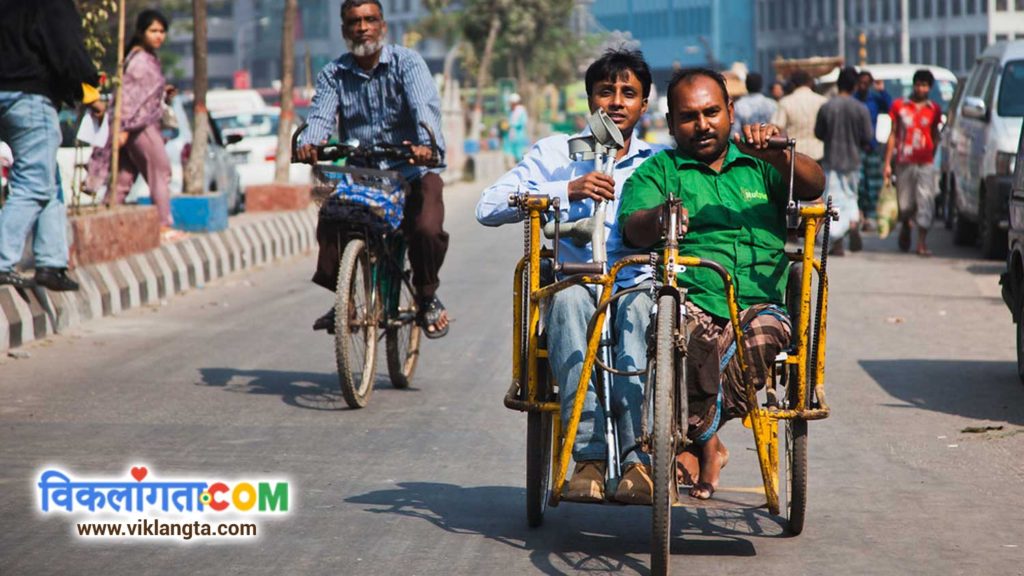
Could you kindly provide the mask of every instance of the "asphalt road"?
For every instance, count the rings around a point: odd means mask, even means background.
[[[543,528],[527,529],[524,514],[525,416],[501,406],[510,371],[511,271],[521,247],[521,228],[484,229],[471,217],[477,190],[460,185],[447,192],[451,245],[440,292],[455,320],[448,338],[427,343],[411,390],[394,390],[382,376],[367,409],[347,410],[337,391],[331,339],[310,331],[311,322],[330,304],[330,295],[307,281],[314,261],[309,256],[223,280],[159,306],[93,322],[76,331],[23,348],[31,357],[0,359],[0,574],[302,574],[431,575],[647,573],[650,515],[647,508],[566,504],[548,511]],[[803,536],[786,537],[779,520],[760,508],[727,506],[759,482],[751,437],[735,422],[722,434],[733,453],[715,509],[675,509],[674,567],[679,574],[1024,574],[1024,389],[1014,371],[1014,326],[998,295],[999,263],[976,260],[970,251],[953,248],[941,230],[931,260],[895,253],[895,239],[868,239],[866,252],[833,260],[827,378],[833,417],[810,425],[811,472],[808,520]],[[37,483],[41,469],[55,467],[82,477],[127,478],[128,468],[145,463],[154,478],[201,477],[205,479],[283,477],[289,481],[292,512],[282,517],[258,516],[260,535],[255,543],[197,538],[190,543],[85,539],[71,534],[78,517],[39,512]],[[972,434],[965,427],[1002,427]]]

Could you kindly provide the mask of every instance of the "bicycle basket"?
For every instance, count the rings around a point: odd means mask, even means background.
[[[346,166],[342,167],[326,166],[318,166],[314,171],[316,187],[321,194],[326,192],[330,199],[334,199],[341,204],[352,204],[366,207],[374,216],[382,221],[392,230],[396,230],[400,227],[404,213],[404,205],[407,192],[407,184],[397,172],[376,170]]]

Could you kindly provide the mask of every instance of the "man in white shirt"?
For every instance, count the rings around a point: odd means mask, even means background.
[[[789,78],[795,87],[794,91],[780,100],[774,116],[770,123],[776,125],[784,131],[788,137],[796,139],[796,151],[812,158],[820,163],[824,155],[824,143],[815,136],[815,126],[819,110],[826,102],[827,98],[813,91],[814,81],[810,74],[802,70],[798,70]]]
[[[508,206],[508,196],[521,190],[560,199],[561,219],[566,222],[592,217],[595,201],[608,200],[606,212],[607,252],[609,264],[632,252],[626,249],[614,220],[622,184],[642,162],[659,150],[633,136],[635,126],[647,110],[652,74],[639,51],[610,50],[588,68],[585,79],[591,112],[603,108],[625,137],[625,146],[616,156],[613,176],[604,175],[591,161],[573,162],[568,155],[568,135],[555,135],[538,141],[519,164],[484,191],[476,209],[477,220],[489,227],[522,221],[523,213]],[[569,421],[582,369],[587,324],[595,309],[593,290],[583,286],[574,286],[558,293],[551,299],[546,318],[549,361],[560,388],[562,422]],[[653,486],[648,469],[649,459],[637,446],[643,391],[643,379],[616,376],[612,385],[611,402],[617,424],[624,472],[613,499],[627,503],[650,503]],[[607,445],[603,432],[604,412],[591,379],[573,449],[576,465],[564,498],[580,501],[604,501]],[[616,316],[613,330],[616,337],[615,363],[620,369],[633,370],[646,365],[646,336],[633,329],[638,324]],[[590,244],[580,247],[563,238],[559,248],[561,261],[592,262]]]

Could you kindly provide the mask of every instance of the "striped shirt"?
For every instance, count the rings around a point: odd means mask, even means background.
[[[324,67],[318,75],[307,128],[302,137],[302,144],[318,144],[327,142],[337,126],[341,142],[356,139],[361,145],[392,144],[410,141],[416,144],[429,145],[429,135],[418,123],[423,122],[430,126],[437,138],[442,164],[436,171],[443,167],[445,146],[441,129],[441,109],[439,93],[423,58],[416,52],[403,47],[388,44],[383,47],[377,66],[369,72],[360,68],[351,53],[344,54]],[[391,160],[373,168],[398,170],[407,180],[416,180],[428,170],[424,167]]]

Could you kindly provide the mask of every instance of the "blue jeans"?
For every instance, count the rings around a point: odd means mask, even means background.
[[[560,385],[561,415],[563,426],[567,425],[572,413],[587,348],[586,327],[596,308],[592,289],[581,286],[573,286],[552,296],[546,319],[549,361],[552,371]],[[622,459],[624,463],[649,462],[648,456],[634,448],[641,428],[641,414],[643,395],[643,377],[616,377],[612,380],[611,403],[618,430],[620,448],[625,454]],[[618,344],[613,355],[616,368],[629,371],[646,367],[646,342],[641,326],[646,326],[647,321],[638,322],[639,317],[650,312],[650,299],[648,295],[646,313],[641,305],[624,307],[625,302],[620,301],[613,328]],[[576,461],[606,461],[607,445],[604,433],[604,408],[598,401],[593,374],[587,389],[576,438],[573,447],[573,456]],[[632,301],[634,294],[622,299]]]
[[[68,259],[66,210],[59,192],[56,156],[61,140],[57,110],[48,97],[20,92],[0,92],[0,139],[7,143],[12,150],[14,161],[11,171],[9,196],[0,213],[0,272],[12,271],[21,258],[28,233],[34,231],[33,250],[37,267],[66,268]]]

